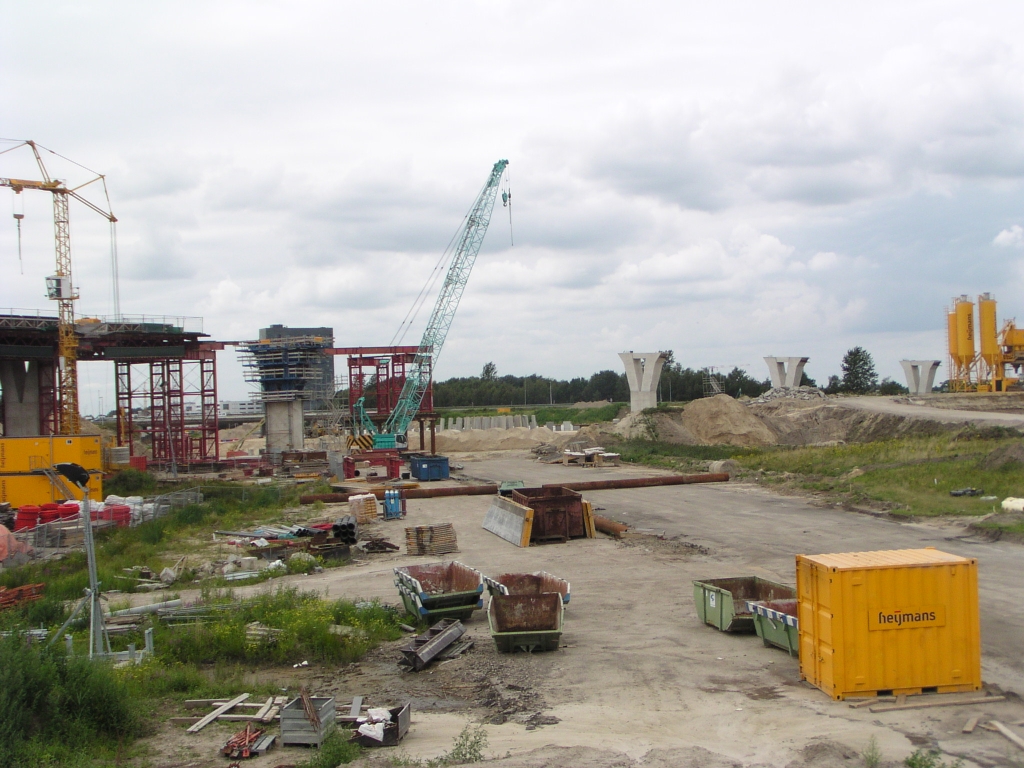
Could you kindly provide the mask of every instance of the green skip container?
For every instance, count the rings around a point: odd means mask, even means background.
[[[715,579],[693,580],[694,599],[700,620],[722,631],[749,634],[755,633],[754,615],[747,609],[747,602],[782,600],[796,600],[796,593],[794,588],[756,576],[747,576]]]
[[[747,608],[753,615],[756,633],[762,640],[765,646],[774,646],[785,650],[792,656],[797,656],[799,652],[799,637],[797,613],[798,600],[748,601]]]

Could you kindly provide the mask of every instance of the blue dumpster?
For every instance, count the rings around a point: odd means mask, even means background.
[[[436,456],[414,455],[409,458],[411,475],[419,481],[431,481],[449,479],[449,461],[447,456]]]

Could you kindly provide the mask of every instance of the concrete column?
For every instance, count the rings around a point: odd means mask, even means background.
[[[288,450],[301,450],[303,446],[303,409],[301,399],[281,402],[266,402],[265,406],[267,453],[278,453]]]
[[[804,368],[809,359],[808,357],[789,357],[785,358],[765,357],[764,359],[768,367],[773,388],[794,388],[800,386]]]
[[[5,436],[10,437],[37,436],[41,434],[39,377],[39,364],[35,361],[9,360],[0,360],[0,389],[2,389]]]
[[[636,412],[657,406],[657,388],[663,365],[668,356],[660,352],[642,353],[626,352],[618,354],[625,367],[631,396],[631,411]]]
[[[536,415],[531,415],[529,418],[529,425],[528,423],[529,428],[534,429],[538,428],[538,424],[536,419]]]
[[[523,426],[522,420],[523,416],[517,415],[513,417],[513,428],[519,428]]]
[[[911,395],[929,394],[932,390],[937,370],[942,362],[937,360],[901,360],[900,363],[904,370]]]

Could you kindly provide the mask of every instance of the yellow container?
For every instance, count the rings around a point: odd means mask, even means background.
[[[0,438],[0,473],[23,473],[51,466],[57,463],[68,462],[76,463],[88,470],[102,470],[101,436],[49,436]]]
[[[26,505],[39,505],[62,500],[62,495],[58,493],[46,476],[39,474],[0,474],[0,502],[9,502],[15,508]],[[90,499],[97,502],[103,499],[102,474],[93,474],[89,483]],[[76,501],[81,499],[81,492],[69,483],[65,483],[74,495]]]
[[[949,355],[954,361],[958,360],[959,351],[958,348],[958,329],[956,312],[952,311],[947,314],[948,347]]]
[[[978,296],[979,331],[981,356],[992,368],[1000,358],[1000,350],[997,335],[997,323],[996,300],[986,293]]]
[[[58,463],[70,462],[78,464],[93,474],[89,484],[90,498],[97,500],[102,498],[102,460],[101,437],[91,436],[51,436],[0,438],[0,502],[8,502],[17,507],[25,505],[46,503],[58,501],[61,497],[48,478],[38,471]],[[66,483],[79,498],[77,489]]]
[[[980,633],[978,610],[977,561],[928,548],[924,549],[796,556],[796,563],[801,677],[836,699],[863,696],[980,690],[981,686]]]

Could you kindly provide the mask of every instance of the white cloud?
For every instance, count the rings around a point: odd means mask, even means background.
[[[1024,247],[1024,228],[1015,224],[1008,228],[1001,231],[993,240],[993,244],[1002,247],[1015,247],[1017,248]]]
[[[508,211],[497,209],[439,367],[439,375],[474,373],[490,358],[504,371],[577,375],[617,364],[622,348],[673,348],[688,365],[748,363],[761,376],[759,357],[772,351],[811,354],[814,376],[833,374],[846,347],[878,341],[880,373],[899,376],[897,355],[942,355],[941,308],[950,295],[1017,283],[1016,263],[983,257],[991,245],[1024,247],[1021,225],[1006,226],[1024,205],[1024,47],[1017,34],[1024,12],[1019,3],[859,4],[808,8],[742,2],[739,7],[652,2],[629,14],[611,3],[544,2],[354,6],[307,0],[289,7],[221,0],[163,6],[104,0],[86,12],[38,3],[12,6],[0,31],[0,102],[8,135],[31,137],[107,175],[121,243],[122,304],[126,312],[205,315],[206,331],[219,338],[251,338],[268,323],[335,326],[339,344],[387,344],[496,159],[510,158],[515,246],[510,247]],[[42,278],[53,266],[49,200],[38,200],[24,222],[26,276],[17,275],[15,233],[0,224],[0,305],[41,306]],[[108,248],[103,222],[80,207],[72,209],[73,256],[85,313],[109,310]],[[0,156],[0,176],[31,173],[9,154]],[[52,173],[72,177],[75,169],[50,157]],[[1005,314],[1023,313],[1006,296]],[[976,265],[965,286],[964,262]],[[242,384],[225,374],[226,390]]]

